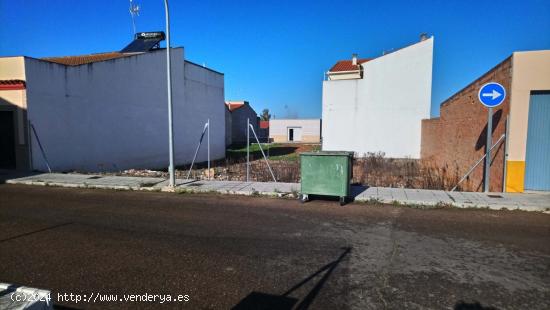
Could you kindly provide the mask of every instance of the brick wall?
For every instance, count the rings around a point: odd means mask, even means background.
[[[505,131],[505,125],[509,110],[509,102],[511,87],[512,65],[511,56],[478,79],[442,103],[439,118],[422,120],[421,158],[432,161],[439,167],[445,167],[450,171],[457,171],[461,178],[480,157],[485,153],[487,122],[487,109],[478,102],[478,91],[483,84],[491,81],[500,83],[507,89],[507,95],[505,101],[497,108],[493,108],[493,145]],[[504,143],[500,143],[492,152],[491,178],[490,191],[502,191],[504,152]],[[465,183],[465,190],[483,191],[483,182],[484,166],[482,162],[472,173]]]

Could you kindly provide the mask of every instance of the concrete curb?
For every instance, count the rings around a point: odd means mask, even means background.
[[[19,184],[41,186],[52,186],[72,188],[151,191],[182,193],[213,193],[225,195],[261,196],[281,198],[297,198],[301,186],[297,183],[249,182],[237,181],[213,181],[177,179],[175,189],[167,186],[168,182],[163,178],[131,177],[70,174],[59,174],[53,173],[6,180],[7,184]],[[449,192],[434,190],[370,187],[355,186],[352,191],[356,202],[365,203],[398,205],[423,208],[454,207],[464,209],[518,210],[543,212],[547,213],[550,209],[550,194],[517,194],[493,193],[489,195],[482,193]]]

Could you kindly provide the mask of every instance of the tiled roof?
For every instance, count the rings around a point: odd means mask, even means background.
[[[125,57],[135,55],[132,53],[108,52],[107,53],[103,53],[84,55],[72,56],[56,57],[52,57],[40,58],[43,60],[63,65],[74,66],[92,63],[95,62],[110,60]]]
[[[357,63],[358,65],[354,65],[352,64],[352,60],[340,60],[328,71],[331,72],[352,71],[360,69],[359,65],[365,63],[373,59],[371,58],[366,58],[362,59],[357,59]]]
[[[0,90],[17,90],[24,89],[26,88],[26,84],[25,81],[21,80],[17,80],[16,79],[12,80],[0,80]]]
[[[226,104],[228,108],[231,112],[238,109],[239,108],[245,105],[245,101],[227,101]]]

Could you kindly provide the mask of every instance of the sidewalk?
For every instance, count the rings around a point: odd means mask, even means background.
[[[523,193],[519,194],[505,193],[451,192],[439,190],[429,190],[354,186],[351,191],[355,201],[408,205],[436,206],[440,205],[453,206],[463,208],[481,208],[535,211],[550,211],[550,193]],[[46,173],[31,176],[7,179],[5,183],[82,188],[93,188],[127,190],[172,191],[172,189],[167,187],[168,182],[165,178],[143,177],[108,176],[95,175]],[[253,195],[262,195],[284,197],[297,197],[300,190],[300,183],[292,183],[256,182],[191,180],[177,179],[175,192],[214,192],[224,194]]]

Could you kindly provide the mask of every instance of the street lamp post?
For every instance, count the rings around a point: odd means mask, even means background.
[[[165,9],[166,29],[166,44],[167,66],[167,86],[168,108],[169,144],[169,187],[175,187],[174,159],[174,152],[173,125],[172,99],[171,86],[171,69],[170,46],[170,36],[169,13],[168,0],[164,0]]]

